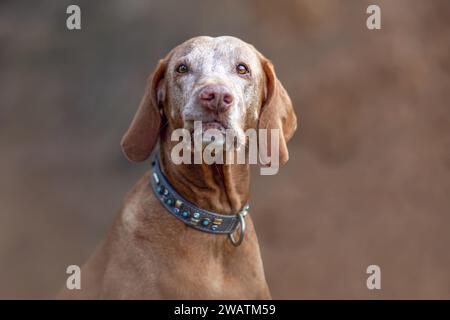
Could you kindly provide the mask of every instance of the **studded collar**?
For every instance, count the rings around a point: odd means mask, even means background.
[[[172,186],[168,181],[161,169],[158,156],[155,156],[152,162],[152,174],[150,180],[150,184],[157,197],[168,212],[176,218],[192,228],[205,232],[216,234],[228,234],[233,244],[237,246],[242,242],[245,230],[245,217],[249,210],[249,204],[245,205],[236,215],[226,215],[202,209],[182,197]],[[232,234],[240,227],[239,238],[236,240]]]

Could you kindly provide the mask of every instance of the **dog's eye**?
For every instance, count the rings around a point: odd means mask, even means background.
[[[248,67],[245,64],[241,63],[237,65],[236,68],[237,73],[243,75],[248,74],[250,72]]]
[[[176,69],[177,72],[180,73],[185,73],[189,71],[187,70],[189,70],[187,65],[185,64],[180,64]]]

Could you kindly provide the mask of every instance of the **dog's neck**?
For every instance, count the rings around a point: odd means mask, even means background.
[[[172,162],[170,158],[171,148],[169,144],[162,142],[160,146],[160,158],[162,169],[168,180],[172,185],[175,190],[192,203],[203,209],[224,214],[237,214],[249,200],[250,169],[248,164],[217,164],[209,165],[204,163],[200,164],[181,164],[177,165]],[[167,138],[162,141],[170,141]]]

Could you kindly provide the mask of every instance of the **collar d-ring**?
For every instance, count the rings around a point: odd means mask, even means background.
[[[246,228],[245,217],[248,213],[249,207],[247,204],[242,211],[238,213],[239,222],[237,227],[236,228],[233,232],[229,233],[229,237],[233,245],[237,247],[238,246],[243,242],[245,235]],[[234,233],[235,233],[238,228],[239,230],[239,238],[237,239],[235,238]]]

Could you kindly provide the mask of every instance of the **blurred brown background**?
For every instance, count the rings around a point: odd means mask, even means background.
[[[450,298],[450,0],[349,1],[173,1],[79,1],[0,1],[0,298],[50,298],[66,280],[66,265],[83,263],[110,226],[120,207],[124,195],[150,166],[127,163],[120,151],[119,141],[136,109],[142,95],[146,79],[160,57],[177,44],[195,35],[233,35],[251,43],[273,60],[279,76],[292,97],[302,126],[290,144],[291,160],[276,176],[259,176],[255,169],[252,187],[253,214],[260,241],[268,281],[275,298]],[[82,31],[68,31],[65,25],[67,4],[79,4],[82,11]],[[382,30],[370,32],[366,27],[366,9],[369,4],[380,4],[382,12]],[[371,264],[380,265],[382,273],[382,290],[369,291],[366,287],[366,267]]]

